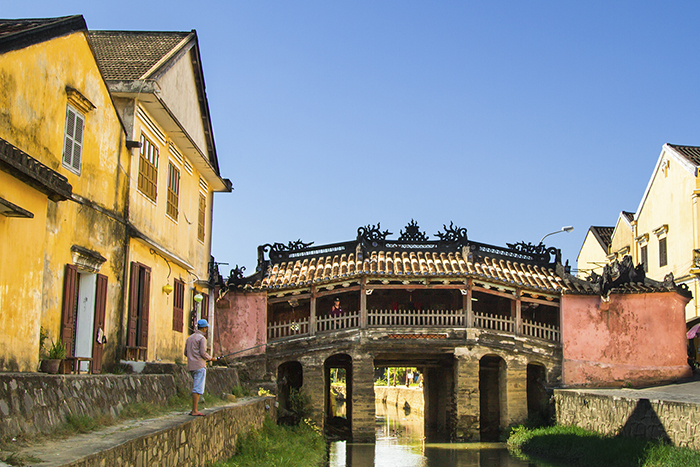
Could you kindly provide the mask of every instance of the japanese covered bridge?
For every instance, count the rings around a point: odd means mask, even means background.
[[[391,233],[376,226],[359,227],[355,241],[316,246],[310,243],[269,244],[259,247],[257,273],[245,278],[239,270],[233,270],[225,294],[217,301],[215,352],[222,355],[257,346],[245,355],[256,354],[264,363],[264,371],[278,382],[280,403],[284,406],[291,388],[300,389],[311,397],[315,418],[322,424],[328,424],[331,416],[330,379],[331,369],[342,368],[347,376],[347,425],[355,439],[373,439],[375,423],[374,379],[387,367],[417,367],[424,376],[425,425],[427,430],[449,434],[455,439],[488,440],[497,438],[500,428],[522,421],[542,410],[544,387],[561,384],[562,372],[561,304],[566,290],[600,299],[594,286],[571,277],[561,264],[559,249],[526,243],[510,244],[504,248],[468,240],[466,229],[446,225],[432,240],[412,220],[394,241]],[[338,298],[342,311],[332,310]]]

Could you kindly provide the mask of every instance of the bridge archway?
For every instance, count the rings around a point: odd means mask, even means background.
[[[546,388],[547,376],[547,369],[543,364],[532,362],[527,365],[527,401],[528,419],[538,424],[547,423],[550,419],[552,414],[549,405],[549,395]]]
[[[303,369],[301,364],[297,361],[290,361],[280,364],[277,371],[278,395],[278,400],[280,413],[284,414],[291,411],[290,397],[293,390],[299,391],[303,384]],[[281,416],[279,422],[285,422],[285,416]],[[292,422],[295,420],[288,420]],[[288,416],[293,418],[291,415]]]
[[[324,410],[326,431],[339,436],[350,436],[351,432],[353,383],[352,357],[347,354],[336,354],[327,358],[324,363]]]
[[[506,393],[506,363],[500,356],[494,355],[486,355],[481,358],[479,362],[479,383],[480,405],[480,437],[481,441],[498,441],[505,417],[503,412],[507,409]]]

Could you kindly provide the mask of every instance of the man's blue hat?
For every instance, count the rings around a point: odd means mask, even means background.
[[[206,319],[200,319],[199,321],[198,319],[197,326],[199,328],[205,328],[209,327],[209,325]]]

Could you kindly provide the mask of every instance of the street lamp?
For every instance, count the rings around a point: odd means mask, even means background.
[[[563,232],[570,232],[574,230],[574,226],[565,226],[560,229],[560,230],[552,232],[547,234],[540,240],[539,244],[542,244],[544,239],[549,236]]]

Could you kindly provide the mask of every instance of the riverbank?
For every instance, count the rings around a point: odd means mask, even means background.
[[[530,460],[536,460],[548,462],[559,462],[571,467],[660,467],[700,467],[700,452],[682,447],[676,447],[656,441],[634,438],[616,437],[608,436],[576,427],[566,426],[557,426],[544,428],[531,429],[520,427],[514,429],[507,442],[509,449],[517,455],[526,457]]]
[[[237,443],[237,452],[235,456],[225,461],[215,463],[210,467],[255,467],[268,466],[291,467],[320,467],[326,463],[326,441],[320,429],[307,419],[303,420],[298,426],[291,427],[277,425],[273,420],[269,419],[263,423],[262,429],[250,432]]]

